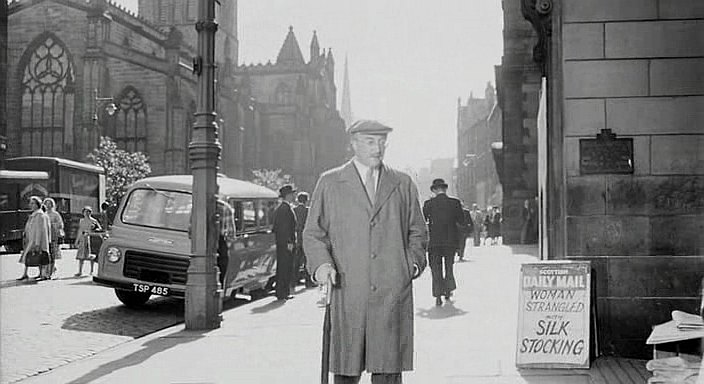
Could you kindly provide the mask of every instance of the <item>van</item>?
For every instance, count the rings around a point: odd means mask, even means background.
[[[184,298],[191,250],[191,241],[189,237],[192,203],[192,175],[172,175],[146,178],[131,185],[119,206],[112,225],[100,249],[98,260],[99,265],[98,274],[92,279],[97,284],[114,288],[117,298],[128,307],[139,307],[154,295]],[[270,189],[245,181],[219,176],[217,202],[221,225],[217,253],[221,285],[226,296],[233,296],[238,293],[248,294],[254,297],[262,296],[272,287],[276,272],[275,241],[272,229],[274,211],[278,202],[278,195]],[[229,212],[234,212],[234,231],[221,224],[228,222]]]

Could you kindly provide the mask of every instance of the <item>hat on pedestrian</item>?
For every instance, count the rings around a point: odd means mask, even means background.
[[[349,126],[347,130],[348,134],[352,135],[357,133],[374,135],[377,134],[387,134],[394,130],[393,129],[378,122],[373,120],[359,120]]]
[[[279,189],[279,194],[281,198],[285,198],[287,195],[292,194],[297,192],[292,185],[288,184],[286,185],[285,185]]]
[[[83,207],[82,212],[83,214],[86,211],[90,212],[91,214],[93,211],[92,207],[88,206],[84,206],[86,207]]]
[[[309,194],[306,192],[299,192],[297,196],[297,201],[301,203],[305,203],[307,202],[309,198]]]
[[[436,190],[434,189],[440,188],[447,189],[449,184],[445,183],[444,179],[440,178],[437,179],[434,179],[430,188],[431,191]]]

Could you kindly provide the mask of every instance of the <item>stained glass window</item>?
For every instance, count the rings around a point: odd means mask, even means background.
[[[20,119],[21,135],[21,154],[26,155],[65,156],[72,137],[74,105],[74,70],[66,48],[61,41],[51,35],[42,38],[40,43],[30,45],[31,53],[26,56],[22,78],[22,111]]]

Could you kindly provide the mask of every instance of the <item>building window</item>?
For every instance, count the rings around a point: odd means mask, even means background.
[[[147,152],[147,111],[146,106],[139,92],[133,86],[127,86],[116,99],[119,110],[117,111],[113,120],[113,125],[110,130],[110,135],[114,140],[119,148],[132,152],[138,151],[143,152]]]
[[[72,129],[74,108],[74,70],[67,49],[61,41],[52,35],[38,37],[37,44],[31,44],[27,51],[32,52],[25,55],[22,76],[22,112],[20,116],[21,142],[21,151],[23,155],[34,155],[61,156],[65,155],[65,138],[67,129]]]
[[[284,105],[293,104],[293,94],[291,88],[285,83],[280,83],[277,87],[275,94],[275,103]]]

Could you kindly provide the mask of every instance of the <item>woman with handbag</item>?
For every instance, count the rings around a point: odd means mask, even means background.
[[[28,267],[39,267],[40,271],[36,279],[42,279],[41,270],[42,272],[42,266],[50,264],[49,250],[50,224],[49,217],[42,211],[42,199],[36,195],[29,198],[29,207],[32,211],[25,225],[24,236],[24,247],[19,262],[25,264],[24,274],[16,280],[22,281],[28,279]]]
[[[60,240],[65,236],[63,219],[59,213],[55,210],[56,204],[53,198],[45,198],[43,204],[50,221],[50,238],[49,251],[51,262],[43,272],[43,276],[50,280],[56,271],[55,263],[57,259],[61,259]]]
[[[75,244],[77,248],[76,258],[79,262],[79,271],[73,276],[78,277],[82,276],[83,265],[86,260],[90,261],[90,274],[93,275],[95,260],[95,256],[91,254],[90,241],[90,236],[93,231],[99,231],[102,229],[97,220],[91,217],[92,209],[90,206],[85,206],[82,211],[83,216],[79,222],[77,234],[77,238]]]

